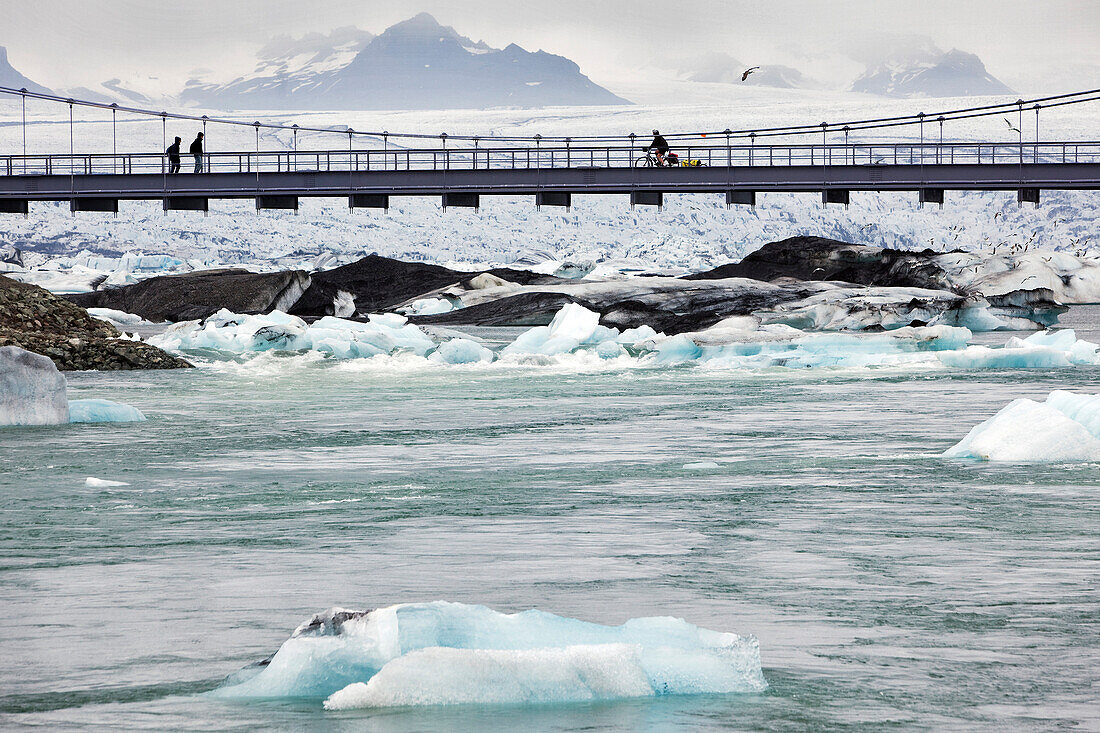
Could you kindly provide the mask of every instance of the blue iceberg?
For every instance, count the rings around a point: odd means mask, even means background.
[[[533,610],[507,615],[482,606],[443,602],[398,605],[367,612],[332,609],[305,622],[267,663],[238,672],[211,694],[221,697],[250,699],[295,698],[323,700],[327,709],[421,705],[559,703],[667,695],[759,692],[766,688],[756,638],[702,629],[677,618],[635,618],[619,626],[605,626]]]
[[[146,420],[145,416],[136,407],[103,399],[79,399],[69,401],[69,422],[74,423],[140,422]]]

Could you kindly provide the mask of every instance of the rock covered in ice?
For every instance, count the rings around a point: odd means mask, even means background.
[[[755,638],[703,629],[674,618],[637,618],[618,626],[604,626],[533,610],[506,615],[482,606],[435,602],[392,606],[362,614],[335,608],[321,619],[313,617],[306,632],[294,634],[265,665],[238,673],[212,694],[228,698],[323,698],[328,709],[421,705],[573,702],[677,694],[757,692],[766,688]]]
[[[147,420],[140,410],[132,406],[103,399],[94,398],[73,400],[68,403],[68,421],[74,423],[140,422]]]
[[[106,321],[118,326],[151,325],[151,322],[147,321],[138,315],[108,308],[87,308],[88,314],[95,318]]]
[[[1100,395],[1082,395],[1059,390],[1052,392],[1042,404],[1029,399],[1016,399],[992,417],[975,427],[958,443],[942,455],[951,458],[973,458],[992,461],[1047,462],[1100,461]]]
[[[0,426],[53,425],[67,423],[69,418],[66,381],[51,359],[13,346],[0,347]]]
[[[241,313],[265,313],[275,310],[288,311],[305,293],[311,282],[310,276],[302,270],[270,273],[255,273],[240,269],[223,269],[183,274],[158,276],[125,286],[66,296],[73,302],[83,307],[97,307],[121,310],[155,322],[201,319],[223,309]]]

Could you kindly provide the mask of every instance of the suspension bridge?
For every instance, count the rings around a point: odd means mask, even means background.
[[[946,191],[1016,191],[1018,201],[1038,204],[1041,190],[1100,190],[1100,141],[1042,140],[1039,114],[1062,107],[1100,101],[1100,89],[932,113],[757,129],[705,131],[665,135],[682,165],[658,167],[643,150],[650,136],[541,137],[410,134],[265,123],[110,105],[0,87],[0,96],[21,101],[22,153],[0,150],[0,213],[29,214],[32,202],[69,202],[72,211],[116,212],[120,200],[160,200],[165,210],[208,211],[211,199],[255,199],[257,209],[297,209],[302,197],[346,197],[351,208],[387,209],[392,196],[438,196],[444,207],[478,207],[482,196],[527,196],[539,206],[570,206],[574,195],[600,194],[629,196],[630,205],[661,206],[668,193],[708,193],[724,196],[727,205],[755,205],[759,194],[774,192],[820,192],[823,204],[848,204],[851,191],[915,192],[921,203],[943,204]],[[200,172],[171,173],[169,157],[163,152],[118,152],[118,114],[161,119],[162,150],[166,149],[168,120],[200,123],[203,131],[220,125],[255,129],[255,149],[205,152],[195,163]],[[39,152],[27,150],[27,99],[68,107],[69,152]],[[111,152],[75,153],[74,108],[95,108],[111,111]],[[1017,139],[1006,141],[944,140],[944,127],[960,120],[1003,115]],[[279,150],[262,150],[260,132],[289,132],[290,144]],[[300,133],[341,142],[321,149],[299,149]],[[901,130],[911,139],[874,141],[869,135]]]

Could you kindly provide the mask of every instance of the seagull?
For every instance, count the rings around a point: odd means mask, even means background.
[[[1006,118],[1004,118],[1004,120],[1009,128],[1010,130],[1015,132],[1020,133],[1020,131],[1017,127],[1013,126],[1011,122]]]
[[[757,66],[746,69],[743,73],[741,79],[742,82],[746,81],[749,76],[761,67],[760,66]]]

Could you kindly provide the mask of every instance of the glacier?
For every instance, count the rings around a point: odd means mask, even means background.
[[[566,703],[668,695],[754,693],[766,689],[756,638],[704,629],[671,617],[634,618],[619,626],[606,626],[532,610],[507,615],[484,606],[439,601],[396,605],[367,612],[334,608],[304,622],[270,659],[232,675],[210,695],[235,699],[274,699],[289,698],[323,700],[327,709],[421,705]]]
[[[1061,389],[1050,393],[1043,403],[1028,399],[1016,399],[992,417],[973,428],[962,440],[942,455],[948,458],[968,458],[989,461],[1039,462],[1085,462],[1100,461],[1100,395],[1081,395]]]

